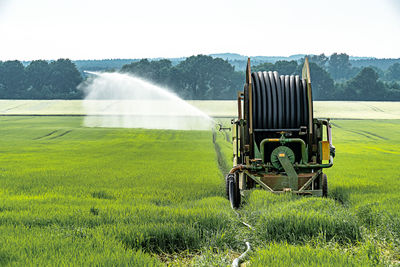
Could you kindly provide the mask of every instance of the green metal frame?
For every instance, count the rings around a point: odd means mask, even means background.
[[[322,196],[322,189],[314,189],[313,186],[311,190],[305,190],[310,186],[312,186],[314,181],[322,174],[322,170],[319,170],[316,172],[314,174],[301,188],[297,190],[292,190],[294,189],[289,187],[286,189],[290,189],[291,190],[276,191],[274,190],[263,182],[258,174],[245,170],[244,173],[245,174],[258,184],[264,189],[270,192],[275,193],[282,193],[291,192],[297,194],[304,194],[316,196]]]

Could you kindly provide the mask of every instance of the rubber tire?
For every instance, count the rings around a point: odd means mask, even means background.
[[[322,174],[321,185],[322,191],[322,195],[323,197],[327,197],[328,195],[328,185],[327,176],[326,174]]]
[[[232,174],[228,174],[229,175],[226,175],[225,180],[225,184],[226,196],[228,200],[229,198],[229,183],[230,177],[231,175],[233,180],[233,176]]]
[[[241,199],[240,191],[239,188],[238,175],[233,175],[228,177],[230,178],[228,179],[229,183],[229,198],[231,205],[232,208],[236,209],[240,207]]]

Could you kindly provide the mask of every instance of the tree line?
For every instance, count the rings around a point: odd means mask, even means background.
[[[234,67],[224,60],[220,58],[213,58],[209,56],[201,55],[189,57],[175,66],[173,66],[171,61],[166,59],[155,61],[150,61],[145,59],[122,66],[121,72],[130,73],[153,82],[159,85],[168,87],[181,97],[185,99],[219,100],[224,99],[232,99],[236,95],[238,90],[243,86],[244,77],[244,73],[235,71]]]
[[[367,67],[355,67],[350,63],[348,55],[335,53],[328,57],[323,54],[309,56],[311,77],[314,100],[353,100],[400,101],[400,63],[395,63],[385,71],[376,67],[371,66]],[[298,61],[278,61],[274,63],[264,63],[254,67],[253,71],[275,70],[282,74],[290,74],[301,75],[304,58]]]
[[[238,91],[243,89],[245,75],[244,71],[236,71],[234,66],[226,60],[204,55],[197,55],[178,61],[172,61],[168,59],[152,60],[145,59],[139,60],[123,65],[121,69],[111,71],[119,71],[143,78],[161,86],[167,87],[181,97],[185,99],[212,100],[235,99]],[[335,53],[330,56],[323,55],[309,55],[314,100],[377,100],[400,101],[400,64],[395,60],[383,60],[384,64],[393,63],[382,69],[375,66],[368,66],[354,65],[347,54],[339,54]],[[52,62],[40,60],[30,62],[26,67],[19,61],[12,61],[0,62],[0,98],[7,99],[81,99],[85,95],[76,88],[84,79],[74,63],[67,59],[60,59]],[[298,60],[279,60],[274,63],[256,61],[257,64],[252,66],[252,71],[277,71],[281,74],[288,75],[300,75],[304,59],[304,57]],[[363,64],[371,60],[375,63],[374,59],[365,59]]]
[[[77,86],[84,80],[74,64],[68,59],[59,59],[50,63],[44,60],[39,60],[33,61],[25,67],[21,62],[16,60],[12,61],[0,62],[0,99],[81,99],[83,96],[82,92],[77,89]]]
[[[146,59],[123,66],[121,70],[154,82],[160,85],[169,87],[184,99],[235,99],[238,91],[243,89],[245,73],[241,71],[235,71],[234,67],[225,60],[203,55],[189,57],[175,66],[167,59],[152,61]],[[385,71],[374,66],[366,67],[354,67],[350,62],[348,55],[335,53],[328,57],[323,54],[309,56],[314,100],[382,100],[391,101],[400,100],[400,63],[394,63]],[[305,58],[289,61],[281,60],[271,63],[265,62],[252,67],[252,71],[277,71],[281,74],[288,75],[300,75]]]

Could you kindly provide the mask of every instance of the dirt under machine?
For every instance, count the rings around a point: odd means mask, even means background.
[[[289,192],[304,195],[327,196],[328,191],[327,176],[323,172],[323,168],[332,167],[335,154],[335,148],[332,144],[330,119],[321,119],[313,118],[313,105],[309,63],[306,57],[304,64],[301,77],[297,75],[280,75],[275,71],[251,72],[250,59],[248,59],[244,91],[238,93],[238,119],[232,121],[233,157],[233,167],[226,177],[226,191],[233,208],[239,208],[241,201],[241,195],[247,190],[259,187],[274,193],[282,193]]]

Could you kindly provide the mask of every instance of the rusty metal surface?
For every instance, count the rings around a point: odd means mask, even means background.
[[[273,174],[269,173],[271,174],[252,174],[255,176],[259,177],[262,182],[275,191],[283,190],[283,188],[289,188],[288,180],[286,175],[278,174]],[[297,190],[299,189],[311,179],[313,178],[313,176],[317,173],[302,173],[298,174],[298,187],[295,189]]]

